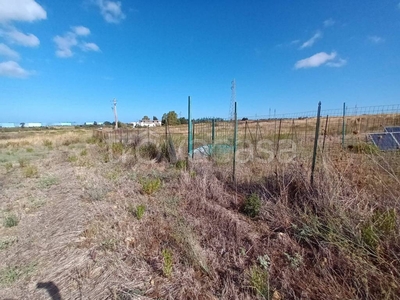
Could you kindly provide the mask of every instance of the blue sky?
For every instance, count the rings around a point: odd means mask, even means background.
[[[345,101],[350,107],[400,103],[400,0],[329,1],[325,0],[292,1],[240,0],[169,1],[139,0],[79,0],[61,1],[39,0],[0,0],[0,122],[13,122],[112,121],[112,99],[117,98],[119,119],[125,122],[136,121],[145,115],[161,117],[163,113],[173,110],[182,116],[187,116],[187,96],[192,96],[192,114],[196,117],[229,117],[231,94],[231,81],[235,78],[239,117],[268,115],[270,110],[276,110],[277,114],[315,110],[318,102],[322,101],[323,108],[340,108]]]

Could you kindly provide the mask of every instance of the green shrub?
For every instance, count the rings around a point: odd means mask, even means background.
[[[19,222],[18,217],[14,214],[10,214],[5,217],[3,223],[4,227],[8,228],[17,226]]]
[[[21,158],[17,161],[19,162],[19,166],[22,168],[27,166],[28,162],[25,158]]]
[[[37,167],[33,165],[30,165],[24,168],[24,173],[25,177],[30,178],[39,176],[38,175],[38,171]]]
[[[170,277],[171,273],[172,275],[173,261],[173,255],[171,250],[167,248],[166,248],[162,250],[163,262],[163,273],[166,277]]]
[[[81,156],[86,156],[87,154],[87,149],[83,149],[80,153]]]
[[[71,163],[76,162],[78,159],[78,157],[74,155],[72,155],[68,157],[68,161]]]
[[[250,284],[250,286],[256,293],[266,299],[269,299],[269,277],[268,270],[257,265],[253,265],[250,269],[248,273],[249,280]]]
[[[43,141],[43,144],[45,147],[52,148],[53,144],[52,141],[51,141],[47,139]]]
[[[114,155],[118,156],[123,154],[125,148],[123,143],[117,142],[119,143],[113,143],[111,147],[111,148],[113,155]]]
[[[143,216],[146,208],[145,205],[141,204],[142,205],[137,206],[135,212],[136,217],[138,220],[142,220],[141,219]]]
[[[13,168],[13,164],[10,162],[9,162],[5,164],[6,171],[8,172]]]
[[[160,179],[158,178],[143,178],[141,181],[142,186],[142,190],[144,194],[150,195],[154,193],[160,189],[162,183]]]
[[[178,160],[175,165],[176,168],[180,170],[186,170],[187,168],[187,164],[186,160]]]
[[[31,153],[35,150],[32,148],[26,148],[26,152]]]
[[[257,194],[253,193],[251,195],[246,198],[242,208],[243,213],[248,216],[252,218],[254,218],[259,215],[260,210],[261,206],[261,200],[259,196]]]
[[[160,152],[156,145],[153,143],[147,143],[143,145],[138,148],[140,157],[150,159],[158,159],[160,155]]]

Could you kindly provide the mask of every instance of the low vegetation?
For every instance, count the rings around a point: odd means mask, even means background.
[[[232,165],[221,158],[186,160],[182,152],[176,151],[176,162],[169,161],[163,145],[135,143],[107,143],[92,136],[92,132],[66,133],[62,140],[51,139],[44,130],[28,142],[33,151],[27,151],[27,137],[17,140],[0,140],[0,234],[0,299],[43,299],[45,291],[36,288],[40,282],[52,281],[62,299],[219,299],[397,299],[400,295],[400,165],[397,154],[374,151],[366,146],[340,149],[332,156],[319,152],[314,184],[310,184],[309,158],[300,155],[286,163],[267,162],[258,158],[238,165],[236,182],[232,182]]]

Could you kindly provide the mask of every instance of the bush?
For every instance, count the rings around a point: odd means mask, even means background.
[[[21,158],[17,161],[19,162],[19,166],[22,168],[27,166],[28,162],[26,159],[22,158]]]
[[[11,214],[7,216],[4,219],[3,223],[4,227],[8,228],[12,227],[17,226],[19,222],[18,218],[15,214]]]
[[[122,155],[124,151],[124,147],[125,148],[123,144],[118,142],[119,143],[113,143],[111,149],[113,154],[117,156],[120,155]]]
[[[163,274],[167,277],[168,277],[172,274],[173,260],[172,252],[170,249],[166,248],[162,250],[163,262]]]
[[[45,147],[52,148],[53,144],[52,141],[51,141],[47,139],[43,141],[43,144]]]
[[[160,179],[158,178],[145,178],[141,180],[142,188],[142,192],[148,195],[150,195],[156,192],[160,189],[162,183]]]
[[[161,153],[158,149],[156,145],[153,143],[147,143],[139,147],[139,153],[140,157],[150,159],[159,159],[161,155]]]
[[[269,280],[268,271],[260,266],[256,265],[253,265],[250,269],[248,275],[250,283],[251,288],[259,295],[266,299],[269,299]]]
[[[24,168],[24,173],[25,177],[30,178],[39,176],[38,175],[38,170],[36,166],[31,165]]]
[[[145,205],[141,204],[142,205],[137,206],[135,212],[136,217],[138,220],[142,220],[141,219],[143,216],[146,208]]]
[[[253,193],[245,199],[242,210],[244,214],[252,218],[254,218],[259,215],[260,210],[261,206],[261,200],[257,194]]]
[[[9,162],[5,164],[6,171],[8,172],[13,168],[13,164],[10,162]]]

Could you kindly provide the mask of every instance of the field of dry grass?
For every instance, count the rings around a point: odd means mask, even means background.
[[[139,147],[135,144],[103,143],[92,137],[92,131],[71,130],[27,133],[0,133],[0,299],[296,299],[396,299],[400,297],[400,156],[386,153],[362,154],[342,151],[333,157],[320,155],[314,186],[309,185],[310,161],[301,155],[285,163],[273,161],[266,162],[260,158],[245,161],[237,167],[237,183],[231,181],[231,163],[202,159],[191,161],[188,169],[184,160],[170,165],[163,156],[161,148]]]

